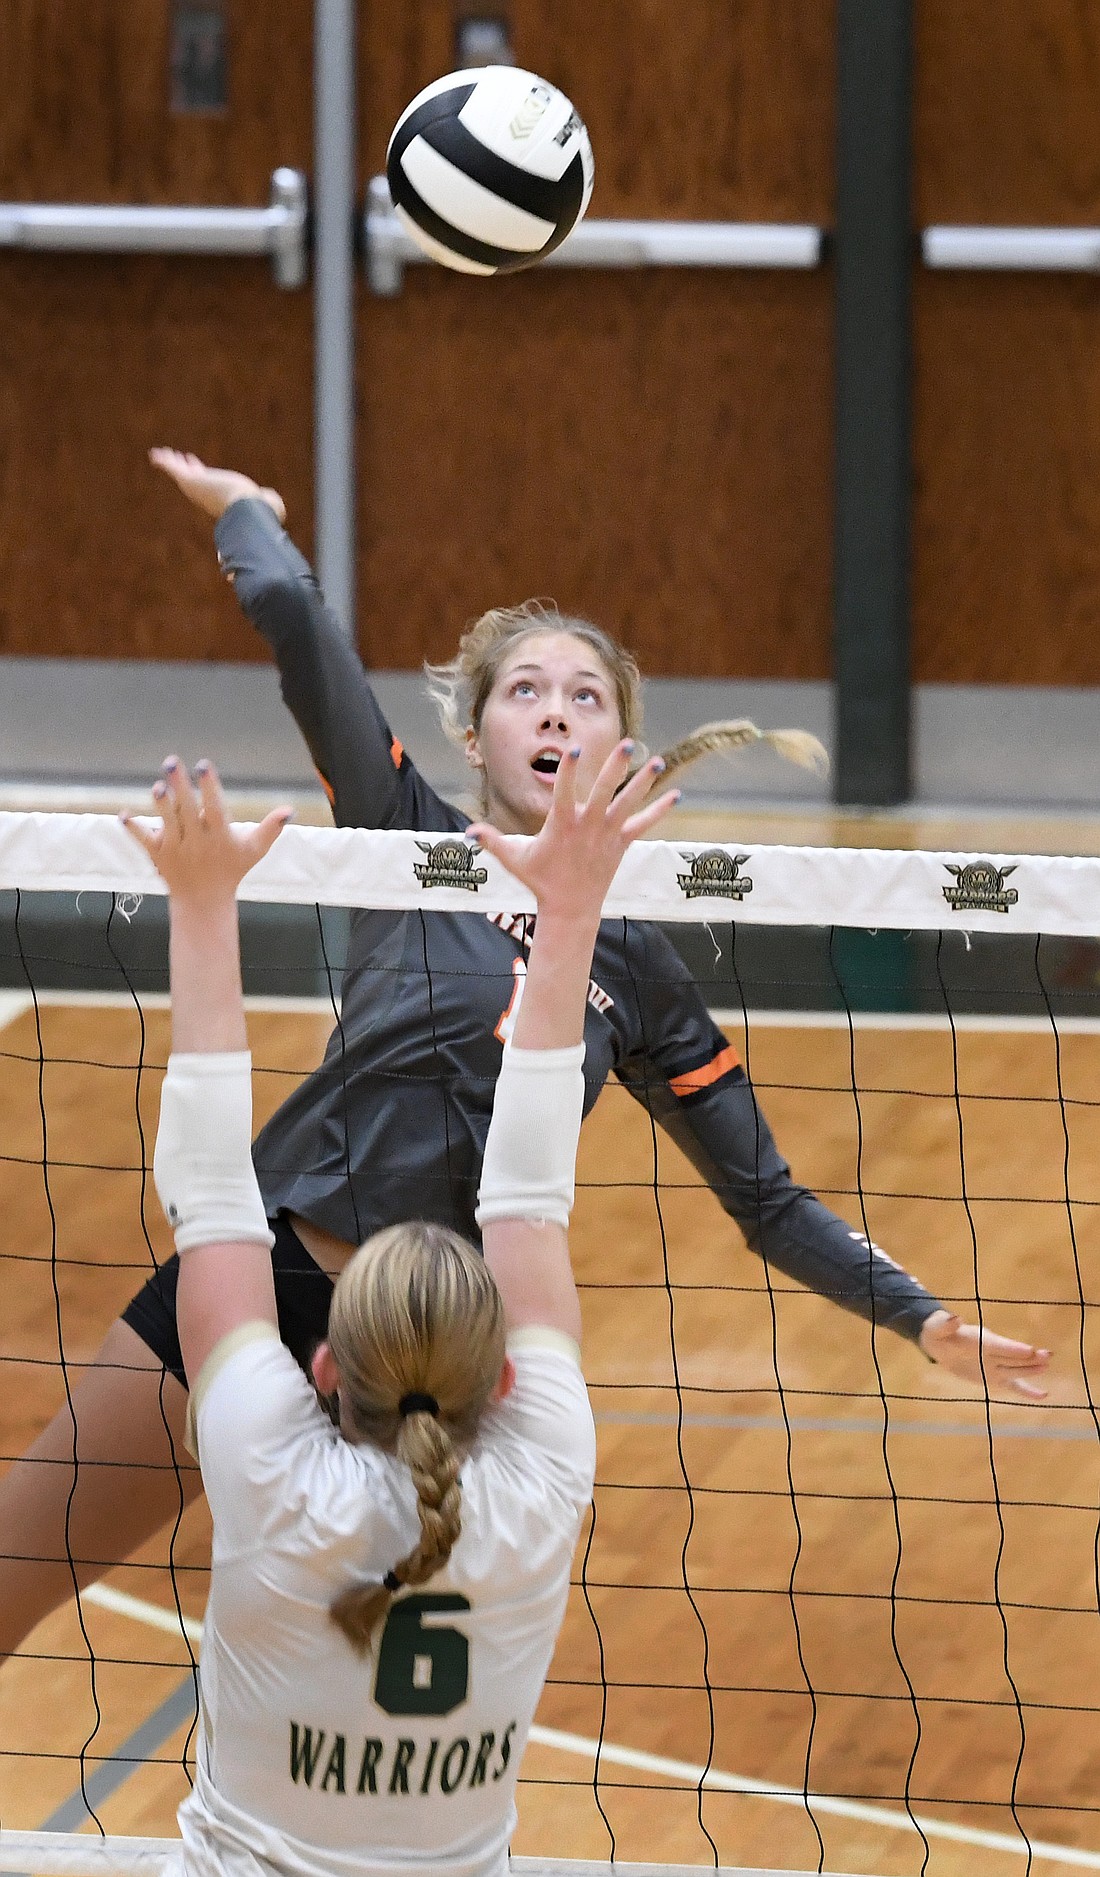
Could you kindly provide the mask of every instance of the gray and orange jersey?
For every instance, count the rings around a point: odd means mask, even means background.
[[[523,973],[530,928],[528,918],[367,909],[353,913],[340,1019],[320,1065],[282,1106],[254,1143],[257,1174],[270,1213],[286,1208],[350,1243],[383,1226],[415,1215],[450,1224],[477,1242],[473,1214],[502,1043]],[[850,1310],[914,1338],[938,1303],[920,1284],[792,1178],[735,1051],[713,1020],[690,973],[660,928],[642,921],[607,920],[597,938],[585,1029],[586,1113],[612,1073],[681,1147],[755,1250],[779,1271]],[[280,668],[282,695],[303,733],[340,825],[410,829],[439,836],[464,830],[469,819],[429,787],[386,721],[359,656],[327,609],[313,572],[264,503],[244,499],[228,509],[215,530],[220,561],[246,614],[268,642]]]

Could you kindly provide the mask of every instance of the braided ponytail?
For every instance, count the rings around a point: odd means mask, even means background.
[[[401,1587],[424,1583],[446,1565],[461,1531],[460,1463],[498,1380],[504,1360],[504,1311],[499,1292],[483,1260],[456,1234],[441,1226],[416,1221],[377,1233],[346,1266],[334,1289],[328,1339],[340,1378],[341,1406],[353,1437],[384,1448],[409,1467],[416,1492],[420,1537],[414,1548],[388,1571],[382,1583],[353,1584],[329,1606],[332,1619],[358,1652],[368,1651],[373,1631]]]
[[[811,733],[798,729],[782,729],[762,731],[747,718],[704,724],[661,753],[666,767],[654,784],[664,789],[673,775],[707,755],[728,753],[758,742],[769,744],[783,759],[820,774],[828,773],[829,761],[824,745]]]

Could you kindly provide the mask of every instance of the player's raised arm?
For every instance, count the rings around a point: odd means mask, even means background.
[[[189,1380],[193,1382],[210,1350],[241,1323],[277,1320],[270,1254],[272,1240],[251,1159],[252,1111],[251,1067],[242,996],[236,890],[243,876],[267,853],[291,814],[278,808],[248,831],[234,830],[228,822],[217,776],[211,764],[199,764],[194,781],[178,758],[168,758],[153,793],[164,817],[160,828],[151,830],[124,814],[123,821],[169,885],[172,1050],[163,1088],[154,1169],[157,1188],[182,1256],[177,1303],[181,1346]]]
[[[159,447],[149,452],[151,464],[163,472],[192,504],[214,521],[219,563],[245,615],[268,644],[279,666],[282,696],[304,738],[339,826],[452,826],[452,817],[437,820],[437,800],[413,767],[387,723],[356,648],[350,622],[340,622],[327,605],[311,566],[284,530],[285,506],[279,494],[237,471],[210,466],[193,454]]]
[[[503,835],[486,823],[471,830],[484,846],[536,895],[537,917],[523,993],[510,1042],[504,1051],[482,1171],[478,1216],[483,1229],[485,1257],[502,1292],[510,1328],[533,1326],[556,1329],[579,1341],[580,1311],[569,1259],[566,1230],[573,1199],[576,1150],[583,1104],[583,1029],[593,950],[604,900],[623,854],[678,798],[672,791],[648,806],[643,805],[664,765],[654,758],[624,787],[632,745],[624,740],[606,760],[587,800],[578,800],[576,784],[579,749],[567,752],[559,766],[552,804],[541,831],[531,841]]]

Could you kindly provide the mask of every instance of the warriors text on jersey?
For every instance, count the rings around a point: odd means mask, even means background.
[[[476,913],[366,911],[354,913],[340,1020],[320,1065],[256,1139],[255,1162],[267,1210],[296,1213],[352,1244],[382,1225],[416,1216],[445,1223],[476,1239],[473,1210],[503,1036],[530,934],[524,918],[493,920]],[[642,921],[604,921],[597,940],[585,1030],[586,1112],[611,1074],[654,1115],[690,1158],[754,1249],[791,1278],[867,1317],[915,1338],[937,1303],[918,1283],[792,1179],[734,1051],[711,1018],[689,973],[660,928]],[[368,677],[354,649],[327,611],[311,570],[264,503],[246,499],[230,506],[215,530],[221,562],[245,611],[274,649],[284,696],[306,739],[340,825],[413,829],[436,835],[464,829],[469,820],[428,787],[383,718]]]
[[[330,1424],[301,1372],[269,1325],[252,1324],[230,1336],[209,1358],[194,1390],[193,1412],[203,1479],[214,1522],[212,1574],[202,1658],[202,1720],[194,1791],[180,1811],[186,1877],[401,1877],[430,1870],[437,1877],[505,1877],[517,1771],[565,1608],[573,1549],[593,1485],[596,1440],[586,1390],[569,1340],[552,1331],[516,1331],[508,1344],[517,1370],[513,1392],[487,1412],[461,1472],[462,1530],[448,1565],[420,1590],[397,1596],[367,1656],[359,1656],[328,1615],[333,1600],[354,1582],[381,1578],[419,1537],[415,1492],[407,1466],[370,1445],[350,1445]]]

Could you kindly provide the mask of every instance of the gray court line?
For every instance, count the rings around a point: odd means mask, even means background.
[[[96,1766],[85,1778],[87,1801],[79,1790],[66,1799],[44,1822],[40,1829],[55,1832],[71,1832],[86,1824],[89,1818],[89,1806],[96,1808],[116,1792],[137,1769],[137,1763],[150,1759],[181,1726],[189,1724],[195,1713],[195,1694],[193,1678],[189,1675],[172,1694],[104,1761]]]
[[[811,1417],[791,1416],[786,1423],[780,1415],[688,1415],[683,1416],[684,1427],[707,1427],[734,1430],[770,1429],[804,1431],[870,1433],[881,1437],[883,1424],[880,1419],[852,1417]],[[1022,1439],[1097,1443],[1097,1435],[1092,1427],[1057,1429],[1022,1426],[1010,1426],[994,1423],[994,1439]],[[986,1427],[976,1425],[900,1420],[890,1417],[887,1431],[892,1435],[902,1434],[987,1439]],[[677,1415],[612,1411],[597,1413],[594,1417],[598,1425],[674,1427],[679,1423]]]

